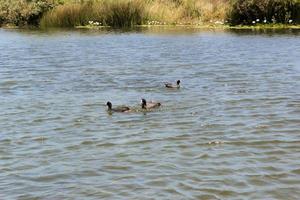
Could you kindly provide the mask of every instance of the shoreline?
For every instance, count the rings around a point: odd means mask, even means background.
[[[225,25],[206,24],[202,24],[204,25],[136,25],[132,27],[127,28],[127,29],[136,28],[155,28],[153,27],[162,28],[181,28],[210,29],[243,29],[247,30],[256,29],[300,29],[300,25],[287,25],[283,24],[257,25],[253,26],[245,25],[238,25],[232,26],[224,24]],[[114,27],[108,26],[95,26],[87,25],[85,26],[76,26],[73,28],[78,29],[99,29],[112,28]]]
[[[269,24],[247,25],[237,25],[231,26],[226,24],[220,25],[222,24],[210,24],[192,25],[188,24],[172,25],[149,25],[145,24],[147,25],[135,25],[131,27],[122,27],[116,29],[124,29],[145,28],[184,28],[191,29],[189,28],[200,29],[216,29],[228,30],[232,29],[241,30],[255,30],[280,29],[292,29],[296,30],[299,29],[300,31],[300,25],[277,24]],[[64,28],[73,29],[84,29],[97,30],[110,28],[114,29],[114,27],[110,26],[102,26],[84,25],[72,27],[54,27],[44,28],[33,26],[17,26],[9,24],[5,24],[1,26],[0,25],[0,29],[39,29],[43,30],[50,29],[66,29]]]
[[[172,28],[176,27],[185,28],[191,28],[208,29],[206,28],[213,29],[300,29],[300,25],[287,25],[283,24],[261,25],[252,26],[246,25],[242,25],[232,26],[224,24],[224,25],[204,24],[202,25],[136,25],[132,27],[129,27],[129,29],[132,28],[152,28],[156,27],[167,28]],[[93,26],[87,25],[85,26],[76,26],[73,28],[78,29],[97,29],[110,28],[114,28],[110,26]]]

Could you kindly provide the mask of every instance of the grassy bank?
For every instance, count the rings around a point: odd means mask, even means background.
[[[53,10],[49,12],[42,18],[41,23],[42,27],[62,27],[60,26],[71,27],[81,25],[86,25],[91,24],[91,21],[96,22],[102,25],[113,26],[127,26],[147,24],[151,25],[184,24],[191,24],[204,23],[213,20],[224,20],[228,9],[227,6],[227,0],[149,0],[96,0],[92,1],[88,1],[79,3],[69,2],[57,7]]]
[[[18,26],[25,25],[39,25],[42,27],[68,27],[85,26],[94,27],[101,26],[128,27],[138,25],[196,25],[201,26],[213,24],[214,25],[251,25],[264,27],[268,27],[278,23],[292,25],[299,24],[300,20],[300,0],[10,0],[0,0],[0,24],[13,24]]]

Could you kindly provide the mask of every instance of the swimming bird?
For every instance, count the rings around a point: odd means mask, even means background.
[[[129,112],[130,110],[130,108],[126,106],[119,106],[115,108],[112,108],[112,103],[108,101],[106,105],[108,106],[108,111],[115,112]]]
[[[144,99],[142,99],[141,102],[142,109],[148,109],[157,108],[161,106],[161,103],[159,102],[150,102],[146,103],[148,102]]]
[[[171,83],[165,83],[165,87],[170,88],[180,88],[180,82],[182,81],[178,80],[177,79],[176,85],[175,85]]]

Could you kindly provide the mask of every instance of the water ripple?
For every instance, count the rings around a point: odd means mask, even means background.
[[[144,30],[140,32],[74,31],[43,32],[26,30],[0,30],[0,183],[0,199],[208,199],[299,199],[300,116],[299,31],[288,31],[279,34],[273,31],[267,32],[190,30],[186,31]],[[139,106],[141,97],[162,102],[162,108],[143,113]],[[111,101],[114,105],[130,105],[136,112],[107,114],[106,101]],[[182,87],[178,90],[167,90],[162,82],[182,80]]]

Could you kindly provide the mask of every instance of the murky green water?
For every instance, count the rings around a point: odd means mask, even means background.
[[[237,31],[231,32],[189,30],[185,32],[174,30],[136,31],[132,32],[68,31],[44,32],[0,29],[0,199],[202,199],[299,199],[300,195],[300,31],[266,32]],[[115,105],[124,104],[138,106],[142,97],[160,101],[163,105],[161,109],[147,113],[107,114],[105,104],[109,100]],[[178,90],[166,90],[162,82],[182,79],[182,88]]]

